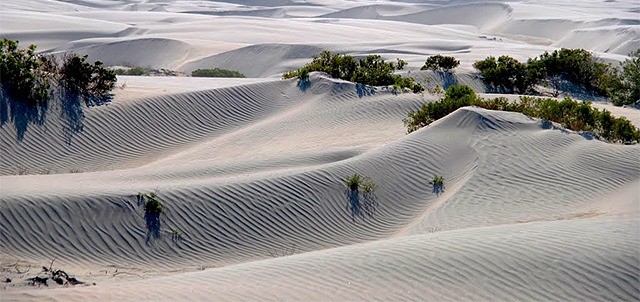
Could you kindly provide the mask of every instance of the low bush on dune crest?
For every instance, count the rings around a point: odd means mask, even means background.
[[[640,131],[630,121],[623,117],[615,117],[607,110],[601,110],[591,107],[590,102],[579,102],[567,97],[562,100],[550,98],[538,98],[523,96],[517,102],[510,102],[507,98],[479,99],[470,87],[461,85],[452,85],[445,91],[445,95],[441,100],[425,104],[417,110],[410,112],[403,121],[409,133],[424,127],[458,109],[467,106],[475,106],[491,110],[495,110],[519,112],[531,117],[539,118],[559,123],[564,127],[576,131],[584,131],[589,132],[600,138],[611,142],[624,143],[640,142]]]
[[[233,70],[229,70],[216,68],[211,68],[213,69],[198,69],[193,71],[191,75],[193,76],[191,77],[212,77],[233,78],[245,78],[245,75],[237,71]]]
[[[408,63],[398,58],[396,63],[384,61],[380,55],[370,55],[358,60],[352,56],[343,54],[333,54],[328,51],[323,51],[319,56],[314,56],[311,62],[296,70],[288,71],[283,74],[283,79],[297,78],[301,80],[308,80],[309,73],[315,71],[320,71],[329,74],[331,77],[370,86],[394,86],[394,91],[409,89],[415,93],[423,92],[425,88],[410,77],[403,77],[394,73],[395,71],[403,69]]]
[[[403,120],[409,134],[410,133],[428,125],[437,120],[444,117],[459,108],[472,105],[477,99],[475,92],[473,91],[471,87],[463,85],[453,85],[446,89],[444,97],[440,101],[428,103],[424,105],[418,110],[409,113],[407,117]]]

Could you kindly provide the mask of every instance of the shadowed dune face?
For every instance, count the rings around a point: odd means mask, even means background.
[[[413,77],[443,85],[466,84],[481,92],[485,86],[471,70],[472,62],[490,55],[508,54],[523,59],[557,47],[584,47],[611,61],[623,61],[628,50],[640,47],[637,37],[638,11],[634,1],[564,3],[555,1],[482,3],[470,1],[390,1],[379,3],[340,0],[280,1],[63,1],[7,0],[0,2],[1,35],[40,45],[49,52],[74,51],[111,64],[175,69],[182,72],[214,67],[237,70],[250,77],[243,79],[210,79],[186,77],[120,77],[111,104],[87,109],[71,140],[66,140],[64,108],[48,108],[46,120],[20,128],[5,121],[0,136],[0,280],[13,279],[0,285],[0,300],[160,300],[363,300],[640,300],[640,180],[640,146],[611,144],[519,114],[465,107],[407,136],[402,120],[408,112],[440,97],[428,94],[393,93],[387,89],[367,87],[312,73],[308,81],[280,80],[281,72],[298,67],[324,49],[356,55],[379,54],[388,59],[404,58]],[[97,285],[47,289],[28,286],[24,280],[53,259],[53,265]],[[453,54],[463,62],[454,75],[419,70],[428,54]],[[370,177],[377,186],[374,192],[347,188],[344,179],[356,173]],[[640,124],[637,109],[597,105]],[[158,204],[147,207],[144,195],[156,192]],[[444,177],[445,187],[436,188],[431,182],[436,174]]]

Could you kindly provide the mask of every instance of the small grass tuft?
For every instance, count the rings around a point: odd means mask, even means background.
[[[364,178],[364,177],[356,173],[346,179],[346,185],[352,190],[357,190],[363,183],[365,179]]]
[[[362,190],[367,193],[371,193],[373,192],[377,189],[377,185],[371,180],[370,179],[366,179],[361,185]]]

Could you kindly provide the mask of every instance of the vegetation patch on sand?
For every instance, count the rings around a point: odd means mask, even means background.
[[[640,142],[640,132],[626,117],[614,117],[609,111],[593,108],[589,102],[579,102],[567,97],[562,100],[551,98],[539,98],[524,96],[520,97],[519,101],[512,102],[503,97],[488,99],[478,98],[470,86],[460,85],[452,85],[445,91],[445,95],[441,100],[425,104],[417,110],[409,113],[407,117],[403,120],[408,133],[412,132],[424,127],[458,109],[467,106],[475,106],[491,110],[495,110],[519,112],[531,117],[539,118],[559,123],[564,127],[572,130],[589,132],[602,139],[607,141],[627,144]]]
[[[600,61],[589,52],[583,49],[572,49],[562,48],[562,49],[544,53],[538,57],[528,59],[526,63],[519,62],[517,59],[504,55],[497,58],[490,56],[474,63],[473,67],[479,70],[485,83],[499,92],[526,94],[534,93],[536,85],[552,86],[557,94],[563,82],[569,82],[591,93],[608,97],[617,106],[636,104],[640,101],[640,49],[630,54],[631,58],[620,64],[620,68]]]
[[[311,62],[296,70],[286,72],[282,75],[284,79],[297,78],[303,81],[308,79],[309,73],[315,71],[320,71],[329,74],[331,77],[370,86],[393,86],[394,90],[397,91],[407,88],[416,93],[424,91],[424,87],[418,83],[411,77],[403,77],[394,72],[402,69],[408,64],[404,61],[398,58],[396,62],[387,62],[379,55],[369,55],[364,58],[358,59],[352,56],[344,54],[333,54],[328,51],[323,51],[319,56],[314,56]]]
[[[104,68],[102,62],[97,61],[92,64],[87,61],[87,56],[81,56],[71,53],[59,57],[43,55],[36,53],[36,45],[31,45],[25,49],[20,48],[18,41],[3,39],[0,44],[0,127],[11,121],[16,128],[18,141],[23,139],[29,124],[41,125],[45,123],[47,111],[53,105],[61,107],[61,116],[67,121],[64,134],[70,143],[71,134],[82,131],[85,107],[98,106],[109,103],[112,98],[111,90],[115,87],[116,77],[114,71]]]
[[[233,70],[222,69],[216,68],[212,68],[210,69],[199,69],[195,70],[190,74],[194,77],[212,77],[233,78],[245,78],[245,75],[237,71]]]

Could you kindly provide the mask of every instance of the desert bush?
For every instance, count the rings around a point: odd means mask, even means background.
[[[470,86],[463,85],[450,85],[445,91],[444,97],[439,101],[428,103],[419,108],[418,110],[410,112],[406,118],[403,121],[409,133],[424,127],[458,109],[458,108],[471,105],[476,104],[478,98]]]
[[[626,60],[621,65],[623,71],[619,74],[616,73],[617,79],[610,80],[608,94],[611,98],[614,105],[618,106],[636,104],[640,103],[640,49],[630,54],[631,58]]]
[[[375,192],[377,185],[368,177],[356,173],[344,180],[347,187],[346,195],[349,202],[348,207],[349,208],[353,219],[358,216],[366,217],[365,215],[371,217],[374,213],[378,203]],[[362,189],[362,194],[360,193],[360,189]]]
[[[608,83],[604,79],[613,72],[608,65],[598,61],[589,51],[582,49],[573,49],[562,48],[562,49],[553,51],[552,53],[546,52],[539,56],[539,60],[544,67],[547,76],[560,76],[565,78],[573,83],[578,85],[589,91],[598,93],[602,95],[606,95],[606,89],[603,85]]]
[[[393,73],[397,70],[403,69],[408,63],[398,58],[396,63],[391,62],[387,62],[378,55],[370,55],[360,59],[356,60],[353,56],[340,54],[333,54],[328,51],[323,51],[320,55],[314,56],[311,62],[296,70],[288,71],[283,74],[284,79],[296,78],[303,79],[308,78],[309,73],[315,71],[320,71],[328,74],[332,77],[366,85],[375,86],[394,86],[400,89],[408,88],[417,93],[424,91],[423,86],[415,82],[413,78],[405,78]]]
[[[563,48],[550,53],[546,52],[535,58],[528,59],[526,63],[522,63],[508,56],[502,56],[497,59],[491,56],[472,65],[481,72],[484,83],[498,90],[511,93],[533,93],[535,85],[546,83],[550,83],[555,86],[558,80],[566,80],[590,93],[609,97],[615,105],[635,104],[640,100],[640,50],[636,51],[629,56],[633,57],[621,64],[622,72],[610,65],[601,62],[588,51],[581,49],[571,49]]]
[[[483,60],[473,63],[473,67],[479,70],[485,83],[500,90],[511,93],[527,93],[531,91],[535,85],[541,82],[544,73],[540,68],[540,64],[528,64],[522,63],[514,58],[507,56],[501,56],[497,59],[491,56]]]
[[[20,49],[18,41],[3,39],[0,43],[0,47],[2,51],[0,54],[0,81],[2,98],[25,103],[30,106],[35,106],[39,104],[46,104],[49,100],[51,96],[49,89],[50,85],[47,75],[42,68],[44,64],[43,57],[35,54],[36,46],[31,45],[25,49]]]
[[[88,63],[86,55],[81,57],[75,54],[68,54],[63,57],[62,64],[60,68],[59,84],[67,93],[71,93],[73,97],[77,97],[88,106],[101,105],[109,101],[111,96],[110,92],[114,87],[117,80],[114,72],[103,67],[103,62],[97,61],[93,64]]]
[[[364,180],[364,177],[356,173],[351,176],[347,178],[346,178],[345,182],[347,186],[350,190],[358,190],[362,184]]]
[[[424,127],[458,109],[462,107],[472,105],[487,109],[519,112],[529,116],[560,123],[564,127],[576,131],[584,131],[592,133],[596,136],[611,142],[626,143],[640,142],[640,131],[626,118],[612,116],[609,111],[593,108],[589,102],[578,102],[568,97],[561,100],[550,98],[538,98],[522,96],[518,102],[511,102],[505,98],[484,99],[478,98],[470,87],[461,85],[452,85],[446,90],[445,95],[441,100],[425,104],[416,111],[409,112],[407,116],[403,121],[409,133]]]
[[[116,75],[120,75],[137,76],[149,75],[149,71],[147,68],[136,66],[137,67],[132,67],[128,69],[115,69],[113,70]]]
[[[444,177],[439,175],[434,175],[429,183],[430,184],[432,185],[432,192],[439,194],[443,192],[445,184]]]
[[[144,217],[146,224],[147,231],[146,234],[146,242],[156,239],[161,237],[161,223],[160,216],[164,211],[164,207],[158,198],[156,192],[146,193],[147,194],[139,193],[137,195],[138,205],[142,204],[144,208]],[[172,240],[174,236],[172,232]]]
[[[364,182],[362,182],[360,186],[364,192],[373,192],[376,190],[377,186],[371,179],[365,178]]]
[[[519,104],[513,104],[511,111],[521,112],[526,115],[559,123],[564,127],[576,131],[584,131],[592,133],[596,136],[611,142],[626,143],[640,142],[640,131],[627,119],[623,117],[614,117],[608,110],[600,110],[593,108],[589,102],[579,102],[567,97],[562,100],[550,98],[541,98],[521,97]]]
[[[143,194],[142,195],[144,202],[144,207],[145,213],[149,213],[154,215],[158,215],[162,214],[163,210],[163,207],[162,203],[158,200],[156,193],[151,192],[153,193]]]
[[[459,66],[460,62],[451,56],[434,55],[427,58],[425,64],[421,68],[421,70],[427,70],[440,71],[449,72]]]
[[[199,69],[192,71],[192,76],[195,77],[213,77],[234,78],[245,78],[245,75],[237,71],[233,70],[229,70],[216,68],[211,68],[213,69]]]
[[[82,104],[88,106],[101,105],[110,101],[112,96],[111,91],[114,87],[116,80],[115,73],[104,68],[99,60],[92,64],[87,62],[87,56],[80,57],[74,54],[67,54],[60,58],[38,54],[35,45],[31,45],[25,49],[20,49],[18,41],[3,39],[0,43],[1,52],[0,57],[0,127],[10,120],[16,126],[17,140],[22,140],[30,123],[44,125],[47,110],[52,101],[63,109],[60,113],[67,121],[65,130],[69,130],[73,133],[81,131],[84,114]]]

